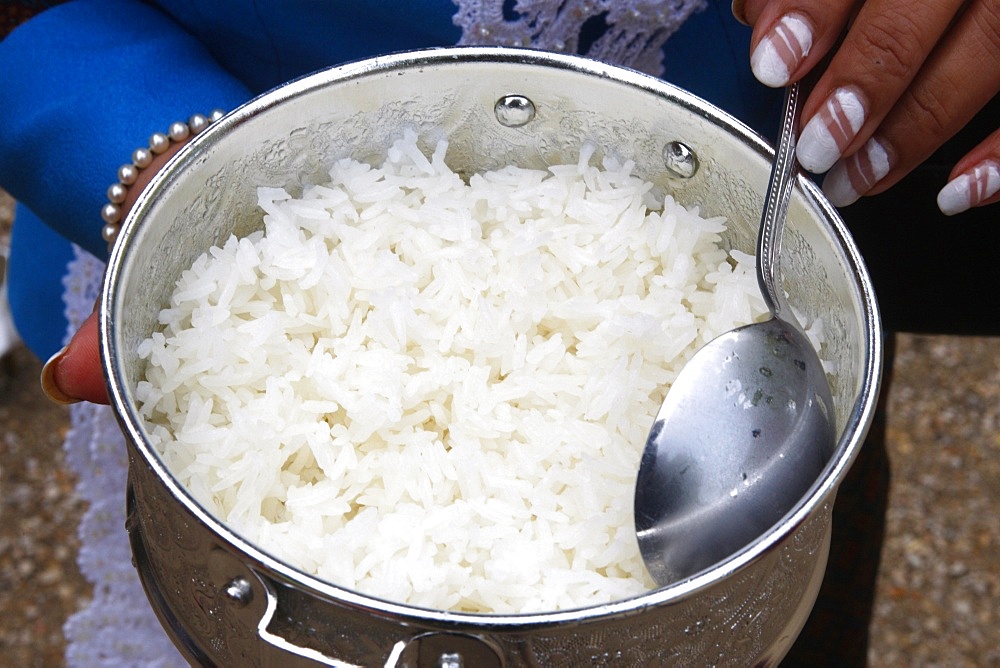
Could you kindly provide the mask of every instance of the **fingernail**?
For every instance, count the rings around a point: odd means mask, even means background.
[[[864,123],[866,114],[864,105],[858,93],[849,88],[837,88],[816,115],[813,116],[802,130],[796,151],[799,162],[807,170],[813,173],[821,173],[829,170],[841,156],[844,150],[855,137]]]
[[[847,206],[853,203],[866,193],[888,174],[890,167],[889,155],[885,147],[877,140],[873,138],[868,141],[858,152],[836,163],[824,179],[823,189],[831,203],[838,207]]]
[[[736,20],[743,24],[748,26],[750,25],[745,14],[745,0],[733,0],[732,5],[732,13]]]
[[[975,167],[971,170],[957,176],[942,188],[937,197],[937,203],[942,213],[949,216],[964,212],[1000,192],[1000,164],[992,160],[986,160]]]
[[[751,56],[751,67],[754,74],[761,83],[773,87],[781,87],[787,85],[791,76],[811,50],[813,39],[813,31],[808,22],[800,14],[789,14],[782,17],[770,31],[758,44]]]
[[[41,387],[45,395],[53,402],[62,405],[67,405],[77,403],[81,400],[65,394],[55,381],[55,373],[58,366],[67,351],[67,347],[63,347],[48,359],[43,367],[40,378]]]

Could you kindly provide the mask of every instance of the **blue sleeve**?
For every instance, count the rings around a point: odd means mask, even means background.
[[[278,2],[251,2],[246,0],[155,0],[157,5],[202,41],[220,63],[244,82],[257,94],[286,81],[331,65],[398,51],[455,45],[462,33],[452,20],[457,8],[452,0],[282,0]]]
[[[217,108],[229,109],[249,99],[248,89],[218,65],[199,42],[159,11],[142,2],[130,0],[76,0],[45,11],[12,32],[0,46],[0,185],[58,233],[101,257],[107,249],[100,235],[102,223],[99,212],[118,167],[129,160],[134,149],[147,144],[150,133],[167,130],[169,123]]]
[[[73,250],[68,242],[39,220],[25,206],[17,205],[11,239],[11,253],[7,266],[7,287],[10,311],[19,336],[25,345],[41,359],[45,360],[62,346],[68,327],[63,300],[64,288],[63,280],[68,264],[73,257]]]

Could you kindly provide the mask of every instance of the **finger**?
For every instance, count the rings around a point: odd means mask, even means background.
[[[878,128],[877,134],[869,139],[855,153],[849,153],[831,169],[824,182],[824,190],[835,205],[844,207],[864,195],[880,193],[892,186],[923,161],[966,124],[1000,91],[1000,14],[991,4],[994,0],[978,0],[970,3],[926,62],[916,78]],[[980,163],[990,151],[988,144],[979,159]],[[962,165],[968,170],[973,166],[969,163]]]
[[[98,315],[95,310],[85,321],[67,346],[54,355],[44,366],[41,375],[41,382],[43,390],[48,397],[57,403],[68,404],[84,401],[106,404],[109,402],[105,382],[100,365],[98,323]]]
[[[732,12],[734,17],[740,22],[748,26],[752,25],[746,13],[746,0],[733,0],[732,5]]]
[[[764,0],[748,0],[742,8],[734,7],[734,11],[741,9],[754,28],[751,44],[751,69],[758,80],[771,87],[783,87],[803,76],[819,63],[837,42],[856,5],[858,0],[798,0],[779,2],[768,2]]]
[[[798,158],[804,168],[815,173],[825,172],[844,156],[852,155],[869,140],[911,85],[927,59],[948,29],[965,0],[871,0],[863,5],[803,107],[803,125],[797,151]]]
[[[955,215],[971,208],[1000,202],[1000,130],[997,130],[962,159],[952,171],[949,181],[938,194],[937,201],[940,210],[947,215]]]

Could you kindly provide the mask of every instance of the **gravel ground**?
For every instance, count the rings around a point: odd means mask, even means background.
[[[68,425],[68,411],[45,400],[38,388],[37,375],[41,364],[23,348],[7,359],[0,384],[0,561],[0,666],[57,666],[63,663],[63,622],[89,594],[89,587],[76,568],[78,542],[75,530],[84,507],[74,493],[75,482],[65,468],[62,444]]]
[[[888,515],[887,542],[884,548],[872,631],[871,664],[877,666],[1000,666],[1000,485],[1000,340],[991,338],[915,337],[900,337],[896,361],[896,378],[890,394],[888,437],[893,479]]]
[[[889,444],[893,475],[886,543],[878,586],[870,652],[871,666],[1000,666],[1000,556],[1000,339],[906,336],[898,340],[896,374],[890,395]],[[57,666],[63,663],[62,623],[89,595],[89,586],[76,569],[77,524],[83,508],[73,491],[74,482],[63,467],[62,441],[68,424],[68,411],[46,402],[37,385],[41,362],[19,348],[0,365],[0,620],[0,666]],[[10,223],[10,201],[0,193],[0,234]]]

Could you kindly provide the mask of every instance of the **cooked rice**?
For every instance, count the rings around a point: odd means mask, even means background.
[[[766,313],[753,272],[753,257],[719,247],[724,220],[702,218],[631,174],[632,165],[608,159],[595,167],[592,147],[582,147],[578,162],[539,170],[510,167],[462,179],[446,166],[444,142],[427,158],[411,132],[394,144],[381,168],[343,159],[331,168],[329,184],[306,186],[300,198],[276,188],[259,188],[265,230],[211,249],[183,273],[157,331],[139,347],[149,366],[136,392],[153,441],[170,470],[204,507],[261,549],[309,574],[366,594],[428,608],[497,613],[548,611],[592,605],[636,595],[653,586],[638,552],[632,516],[633,487],[641,449],[665,391],[686,360],[709,339]]]

